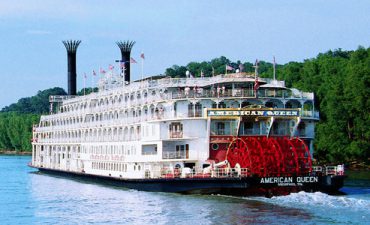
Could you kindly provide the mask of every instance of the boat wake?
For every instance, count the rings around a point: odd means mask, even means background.
[[[316,221],[319,221],[323,223],[334,223],[338,222],[353,223],[357,223],[361,224],[370,219],[370,196],[367,194],[362,195],[340,196],[333,196],[319,192],[312,193],[302,192],[297,193],[293,193],[289,195],[269,198],[257,197],[252,199],[259,201],[283,207],[301,209],[316,217]]]
[[[301,191],[303,192],[289,194],[291,195],[283,196],[273,197],[269,199],[263,198],[259,198],[259,200],[267,201],[267,202],[284,206],[292,207],[307,208],[317,207],[338,209],[353,210],[368,210],[370,207],[370,198],[356,198],[345,196],[332,196],[321,192],[309,193],[305,192]]]

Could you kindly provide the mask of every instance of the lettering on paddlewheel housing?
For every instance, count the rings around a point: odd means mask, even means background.
[[[299,115],[299,110],[297,109],[287,109],[283,110],[267,109],[239,109],[241,110],[235,109],[236,110],[230,109],[227,110],[223,109],[210,109],[208,110],[207,111],[207,116],[210,117],[234,116],[252,116],[269,117],[273,116],[284,117],[298,117]]]
[[[298,177],[262,177],[260,181],[260,184],[276,184],[279,186],[301,186],[304,184],[313,183],[317,183],[319,182],[319,178],[316,176],[300,176]]]

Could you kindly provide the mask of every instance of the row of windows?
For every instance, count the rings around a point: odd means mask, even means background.
[[[69,125],[89,122],[100,121],[111,121],[115,119],[139,118],[143,115],[148,116],[159,116],[164,114],[165,108],[159,104],[158,106],[150,105],[149,107],[145,107],[134,110],[134,109],[128,111],[126,110],[106,112],[104,113],[98,113],[84,117],[81,116],[68,118],[59,119],[55,119],[50,121],[42,121],[41,124],[42,127],[47,126]],[[294,101],[289,101],[285,104],[279,100],[273,100],[265,102],[265,107],[272,108],[301,108],[301,103],[296,100]],[[242,102],[241,104],[235,101],[226,103],[222,100],[219,104],[213,103],[212,108],[230,108],[246,107],[253,104],[263,104],[259,100],[253,103],[246,101]],[[190,103],[188,105],[188,115],[192,117],[193,116],[201,116],[202,112],[202,104],[198,103],[194,104]],[[307,102],[305,106],[313,104],[311,102]],[[176,103],[173,108],[176,112]]]
[[[128,171],[128,164],[124,163],[120,163],[104,162],[92,162],[92,169],[101,170],[113,171],[126,172]],[[142,166],[140,165],[135,165],[137,164],[133,165],[133,170],[136,171],[140,171],[142,170]]]
[[[165,110],[161,104],[156,107],[152,106],[149,108],[145,107],[142,109],[138,109],[134,110],[134,109],[128,111],[126,110],[114,111],[91,114],[84,116],[67,117],[65,118],[53,119],[49,121],[41,121],[40,127],[55,126],[61,126],[77,124],[92,122],[101,121],[111,121],[120,119],[139,118],[143,116],[148,117],[153,117],[163,115]]]
[[[82,153],[89,154],[101,154],[120,155],[136,155],[137,151],[136,150],[136,146],[134,145],[129,145],[125,146],[121,145],[120,146],[116,145],[106,145],[104,146],[86,146],[82,147]]]
[[[237,135],[236,133],[239,129],[239,135],[266,135],[269,130],[269,120],[257,120],[259,121],[250,120],[241,122],[238,128],[238,120],[212,120],[211,125],[211,135]],[[276,120],[273,125],[270,131],[272,135],[290,135],[296,123],[296,120]],[[301,122],[298,127],[298,131],[297,131],[300,136],[305,136],[305,128],[306,126],[304,122]]]
[[[123,95],[123,94],[108,97],[94,100],[93,98],[90,103],[84,102],[85,103],[74,104],[63,106],[60,109],[61,112],[71,112],[73,111],[85,109],[89,107],[90,108],[106,106],[111,105],[120,104],[124,102],[126,103],[130,100],[131,101],[135,101],[140,100],[142,95],[143,96],[145,100],[148,96],[148,94],[146,90],[141,93],[140,91],[139,91],[135,93],[127,94]],[[155,90],[151,90],[153,91],[150,91],[151,96],[156,96],[157,92]]]
[[[51,132],[35,133],[35,138],[39,141],[45,139],[53,139],[57,141],[61,139],[65,139],[72,140],[76,141],[76,139],[85,140],[89,140],[92,138],[98,138],[95,140],[104,141],[104,140],[109,141],[113,140],[119,141],[123,141],[136,140],[140,138],[141,130],[141,126],[132,127],[128,128],[128,127],[122,128],[124,127],[117,127],[104,129],[94,128],[96,129],[69,131],[57,132]]]

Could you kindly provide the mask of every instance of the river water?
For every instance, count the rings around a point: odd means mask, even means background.
[[[79,180],[40,174],[34,169],[27,167],[27,163],[32,159],[28,156],[0,156],[0,224],[195,224],[329,224],[370,224],[370,180],[358,178],[354,179],[348,179],[345,186],[342,190],[347,195],[339,196],[330,196],[319,192],[315,193],[308,193],[302,192],[280,197],[274,197],[270,199],[259,197],[239,197],[212,195],[210,196],[144,192],[113,187]]]

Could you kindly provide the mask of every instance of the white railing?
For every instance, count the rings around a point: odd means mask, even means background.
[[[312,168],[312,172],[316,174],[319,173],[319,174],[328,175],[344,175],[344,165],[339,165],[335,166],[313,166]]]
[[[165,159],[184,159],[188,158],[188,153],[187,155],[185,151],[177,151],[179,152],[171,151],[166,151],[162,152],[162,158]]]
[[[317,120],[320,116],[318,111],[307,110],[303,110],[302,112],[301,110],[302,117],[317,118]]]
[[[174,169],[168,168],[163,168],[159,171],[148,171],[152,174],[151,178],[207,178],[238,178],[250,176],[249,171],[247,168],[215,168],[210,170],[199,168],[189,169],[191,168],[172,168]]]

